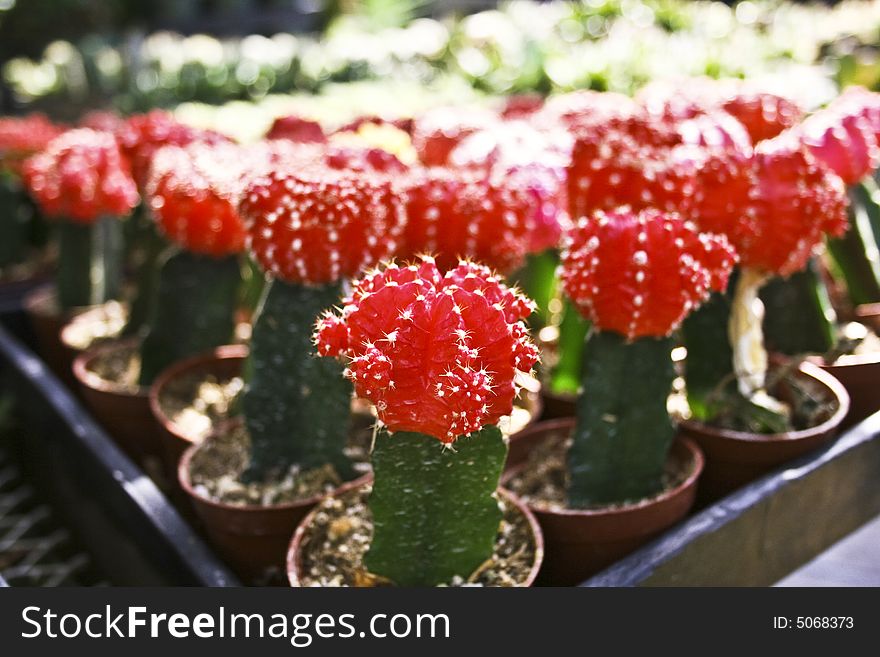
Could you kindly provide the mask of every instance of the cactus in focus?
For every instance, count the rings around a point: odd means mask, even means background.
[[[511,411],[516,394],[515,373],[529,373],[538,358],[523,320],[534,310],[532,302],[506,286],[486,267],[464,261],[443,275],[430,257],[408,267],[391,264],[370,273],[355,284],[341,311],[327,313],[318,321],[314,339],[321,356],[342,357],[348,366],[344,375],[354,383],[357,394],[375,404],[380,424],[372,456],[374,483],[369,502],[375,532],[364,562],[369,571],[402,586],[431,586],[467,578],[491,556],[502,516],[495,493],[508,450],[496,423]]]

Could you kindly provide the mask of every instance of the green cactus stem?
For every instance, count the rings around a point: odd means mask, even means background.
[[[835,316],[826,287],[820,275],[818,263],[814,257],[805,270],[793,274],[787,279],[775,278],[768,282],[761,291],[760,297],[765,307],[765,314],[763,327],[767,348],[771,351],[793,356],[806,353],[826,353],[835,346]]]
[[[727,331],[731,310],[731,299],[729,294],[714,293],[709,300],[688,316],[683,323],[681,331],[683,343],[687,350],[687,358],[685,364],[685,377],[689,407],[695,420],[706,421],[715,416],[722,399],[720,392],[734,394],[736,389],[732,365],[733,355]],[[735,280],[731,279],[731,286],[735,286]]]
[[[266,279],[262,271],[252,258],[246,257],[242,269],[242,283],[239,290],[239,307],[252,316],[256,311],[266,285]]]
[[[148,330],[141,348],[141,370],[139,384],[148,387],[159,373],[175,361],[205,352],[230,342],[233,336],[236,305],[236,294],[241,278],[239,263],[236,257],[215,258],[178,250],[168,256],[161,266],[156,297]]]
[[[880,302],[880,250],[878,250],[878,238],[880,238],[880,193],[873,181],[866,181],[850,188],[849,229],[843,237],[827,240],[827,246],[836,266],[846,283],[849,298],[854,306],[869,303]]]
[[[514,279],[518,281],[525,295],[534,300],[538,308],[529,319],[532,329],[539,329],[552,323],[554,312],[554,302],[558,297],[557,289],[558,283],[556,273],[559,263],[559,254],[551,249],[540,253],[528,255],[525,264]]]
[[[59,304],[64,311],[77,307],[102,303],[120,296],[122,280],[123,255],[122,222],[113,217],[103,217],[90,224],[86,224],[70,221],[61,221],[58,225],[59,257],[56,284]]]
[[[156,225],[142,205],[133,217],[132,223],[139,223],[138,229],[130,232],[127,236],[129,240],[136,243],[136,247],[132,245],[129,249],[128,259],[134,272],[134,295],[132,299],[128,319],[122,335],[137,335],[146,329],[148,322],[154,311],[153,305],[156,299],[159,282],[159,261],[167,247],[168,243],[157,230]]]
[[[590,327],[590,322],[583,317],[569,300],[565,298],[558,328],[557,349],[556,360],[552,367],[549,384],[551,393],[562,395],[576,395],[582,378],[584,343]]]
[[[374,528],[371,545],[365,557],[365,565],[370,572],[388,579],[398,586],[433,586],[449,582],[456,576],[466,579],[492,556],[502,514],[495,493],[507,453],[506,444],[498,427],[490,426],[469,436],[460,438],[449,448],[442,446],[437,439],[420,433],[378,431],[372,455],[374,482],[369,502]]]
[[[29,250],[29,235],[30,231],[29,214],[23,202],[23,194],[19,185],[10,175],[0,172],[0,268],[24,262],[27,258]]]
[[[671,353],[675,343],[672,338],[640,338],[628,343],[625,337],[613,332],[592,331],[586,340],[582,388],[577,404],[577,419],[572,443],[568,455],[568,507],[579,508],[640,500],[658,493],[663,488],[666,460],[674,435],[674,428],[667,411],[667,401],[675,376]]]
[[[350,426],[351,383],[343,377],[344,366],[335,359],[317,357],[311,338],[315,321],[322,312],[336,304],[342,295],[341,283],[312,287],[275,280],[267,285],[253,328],[250,353],[245,366],[245,383],[241,404],[251,442],[250,463],[244,475],[245,481],[260,481],[273,472],[282,472],[294,464],[306,469],[331,464],[344,480],[353,475],[351,464],[343,451],[347,443]]]

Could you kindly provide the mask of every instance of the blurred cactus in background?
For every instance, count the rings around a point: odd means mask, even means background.
[[[329,83],[380,78],[429,83],[450,75],[463,80],[476,89],[493,94],[562,91],[583,88],[629,92],[655,77],[697,75],[745,77],[772,76],[784,87],[797,70],[801,94],[811,94],[807,107],[817,106],[833,95],[833,82],[875,87],[880,81],[875,38],[880,22],[880,5],[849,0],[833,7],[796,5],[765,1],[741,2],[732,7],[719,2],[670,0],[581,0],[577,2],[516,0],[497,5],[483,1],[428,2],[424,0],[333,0],[289,3],[272,0],[218,0],[207,3],[167,1],[153,3],[32,0],[27,6],[8,0],[0,5],[0,54],[8,99],[14,108],[38,107],[58,117],[79,115],[83,108],[113,104],[126,113],[191,101],[217,104],[236,99],[259,100],[269,95],[318,90]],[[46,12],[31,7],[52,4],[53,28],[30,25]],[[804,75],[818,82],[804,85]]]

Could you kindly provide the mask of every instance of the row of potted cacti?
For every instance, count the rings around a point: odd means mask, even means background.
[[[405,121],[365,117],[334,130],[294,116],[279,121],[265,141],[244,146],[154,113],[63,132],[22,165],[23,181],[46,215],[58,217],[59,275],[54,296],[68,309],[119,296],[125,254],[136,293],[121,322],[100,307],[73,319],[82,352],[72,364],[82,397],[119,443],[196,516],[219,550],[248,581],[268,581],[286,562],[290,581],[300,585],[523,585],[538,582],[575,584],[683,518],[698,496],[703,504],[833,438],[849,412],[851,423],[880,408],[875,384],[880,358],[867,309],[838,336],[820,302],[828,280],[838,285],[837,308],[849,320],[845,291],[876,276],[876,232],[869,219],[848,220],[845,186],[869,178],[880,154],[880,100],[864,90],[853,90],[806,118],[794,102],[744,82],[697,79],[650,85],[634,98],[590,92],[506,101],[498,111],[439,108]],[[780,348],[769,358],[763,336],[830,335],[814,356]],[[118,220],[137,206],[156,220],[126,232],[135,247],[125,250]],[[835,247],[818,256],[824,239],[851,240],[854,232],[863,249]],[[531,372],[539,361],[545,422]],[[70,372],[70,350],[56,366]]]

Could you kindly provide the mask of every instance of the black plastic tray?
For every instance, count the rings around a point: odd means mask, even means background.
[[[606,587],[637,586],[767,586],[775,583],[880,513],[880,413],[876,413],[844,433],[832,444],[752,483],[694,515],[649,545],[632,554],[586,582],[585,586]]]
[[[7,329],[27,331],[18,313],[11,312],[1,317],[4,325],[0,327],[0,384],[4,393],[14,397],[21,426],[20,447],[31,477],[49,499],[113,585],[169,585],[232,586],[240,584],[236,578],[177,512],[158,488],[132,461],[127,458],[67,389],[29,349]]]

